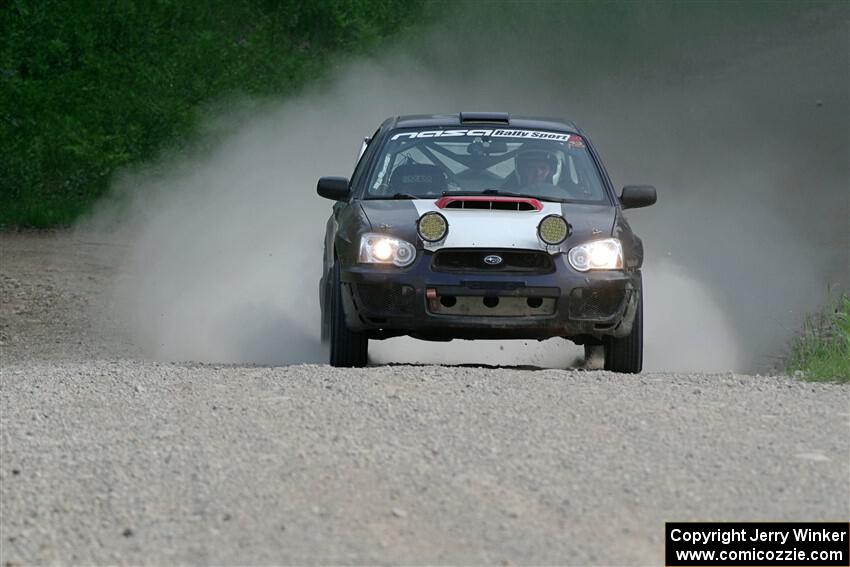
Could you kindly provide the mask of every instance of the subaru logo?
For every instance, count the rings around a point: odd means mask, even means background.
[[[489,255],[485,256],[483,260],[485,264],[492,266],[500,265],[503,261],[503,258],[497,255]]]

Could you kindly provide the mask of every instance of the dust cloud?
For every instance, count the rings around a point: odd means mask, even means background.
[[[353,61],[295,97],[281,102],[243,101],[213,113],[193,157],[169,158],[117,176],[112,197],[84,225],[110,231],[122,250],[114,300],[134,339],[147,355],[157,359],[284,364],[327,360],[318,340],[318,281],[321,269],[322,235],[332,205],[315,194],[315,180],[322,175],[350,175],[361,140],[389,115],[498,109],[517,114],[560,116],[575,120],[596,143],[616,184],[651,183],[659,188],[659,204],[627,215],[646,247],[646,368],[650,370],[757,370],[772,367],[806,311],[822,306],[830,290],[848,287],[848,200],[848,56],[847,8],[839,4],[821,4],[761,23],[735,26],[721,18],[707,27],[701,17],[652,5],[616,9],[613,21],[629,34],[613,46],[611,34],[597,35],[606,12],[575,4],[470,5],[428,29],[411,32],[387,48],[383,57]],[[564,340],[430,343],[401,338],[369,344],[372,361],[519,364],[560,367],[570,365],[580,351]]]

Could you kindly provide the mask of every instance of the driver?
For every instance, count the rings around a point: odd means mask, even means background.
[[[554,154],[544,149],[534,148],[519,151],[515,157],[515,173],[509,177],[504,187],[525,187],[544,184],[553,184],[553,177],[557,168],[557,159]]]
[[[526,186],[544,184],[552,184],[553,176],[555,172],[557,161],[554,155],[545,150],[536,149],[520,151],[515,157],[515,168],[520,181],[521,186]]]

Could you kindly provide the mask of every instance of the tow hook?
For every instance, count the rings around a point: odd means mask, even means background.
[[[426,298],[428,301],[429,309],[431,312],[435,312],[439,310],[440,304],[436,288],[426,288]]]

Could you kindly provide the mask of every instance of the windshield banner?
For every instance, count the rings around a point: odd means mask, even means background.
[[[528,130],[506,129],[455,129],[451,130],[436,130],[412,132],[402,132],[394,135],[391,140],[401,139],[466,137],[501,137],[527,139],[535,139],[567,142],[571,136],[578,138],[578,136],[564,133]]]

